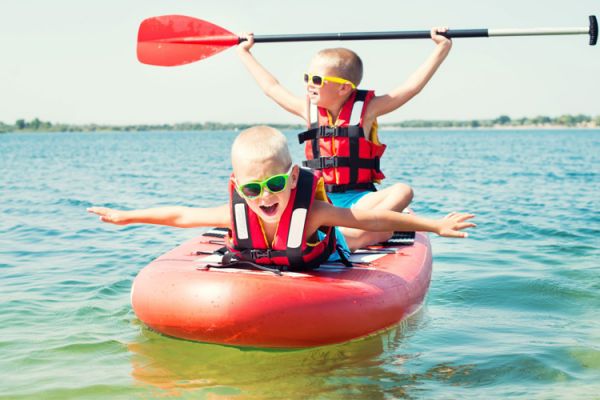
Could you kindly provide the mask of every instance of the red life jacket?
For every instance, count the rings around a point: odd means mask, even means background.
[[[327,260],[336,247],[335,230],[331,227],[324,227],[318,228],[327,236],[321,241],[315,238],[316,245],[309,245],[305,239],[306,220],[311,207],[315,199],[329,201],[323,187],[323,182],[319,174],[300,167],[297,187],[291,191],[290,200],[280,219],[272,246],[268,245],[259,217],[251,210],[235,188],[232,180],[230,184],[230,204],[232,224],[226,243],[229,254],[227,260],[233,256],[234,261],[248,261],[261,265],[275,265],[278,270],[305,270],[315,268]]]
[[[318,107],[318,127],[298,134],[300,144],[306,141],[305,154],[307,159],[302,165],[322,172],[327,192],[343,192],[347,190],[357,189],[376,190],[373,183],[377,182],[385,177],[380,170],[380,159],[386,147],[378,142],[376,120],[367,139],[363,127],[363,117],[369,103],[374,96],[374,91],[356,90],[344,104],[334,124],[326,108]]]

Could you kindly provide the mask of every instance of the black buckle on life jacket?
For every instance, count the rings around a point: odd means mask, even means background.
[[[272,257],[271,249],[250,249],[249,252],[252,259],[255,260],[262,258],[267,258],[271,259]]]
[[[338,136],[339,128],[336,126],[321,126],[320,128],[319,126],[319,131],[318,136],[321,137],[333,137]]]
[[[336,168],[340,166],[343,166],[339,158],[334,156],[335,157],[320,157],[316,159],[307,160],[303,161],[303,166],[307,167],[311,169],[315,169],[318,170],[326,168]]]
[[[337,157],[320,157],[319,160],[320,167],[321,169],[328,168],[337,168],[339,164],[339,161]]]

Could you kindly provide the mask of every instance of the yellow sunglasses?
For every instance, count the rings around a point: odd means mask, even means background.
[[[318,87],[322,87],[326,81],[343,84],[351,84],[352,89],[356,89],[356,85],[352,82],[348,80],[342,78],[329,76],[322,76],[305,73],[304,76],[304,82],[308,84],[309,82]]]

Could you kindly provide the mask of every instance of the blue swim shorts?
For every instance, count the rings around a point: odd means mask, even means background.
[[[338,227],[334,227],[336,238],[336,243],[339,251],[343,252],[347,260],[350,256],[350,251],[343,234],[340,232]],[[334,251],[329,257],[327,261],[330,262],[335,262],[340,261],[340,257],[338,251]]]
[[[337,193],[328,193],[328,196],[334,206],[344,208],[350,208],[356,204],[361,198],[370,193],[372,193],[371,191],[361,190],[349,190],[349,191]]]

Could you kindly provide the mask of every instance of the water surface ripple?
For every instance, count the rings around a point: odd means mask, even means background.
[[[382,161],[387,183],[403,181],[415,187],[414,209],[423,216],[438,217],[455,209],[476,212],[478,228],[464,241],[433,237],[434,273],[426,304],[417,315],[386,333],[357,342],[301,351],[249,350],[188,342],[164,337],[144,328],[130,309],[129,292],[134,276],[152,259],[201,231],[145,226],[116,227],[102,224],[84,211],[87,206],[100,205],[129,209],[174,204],[204,207],[225,202],[229,172],[229,148],[236,132],[0,134],[0,354],[0,399],[210,398],[283,399],[510,398],[537,399],[573,398],[600,399],[600,130],[498,131],[420,131],[382,132],[389,149]],[[303,153],[292,132],[287,133],[296,161]]]

